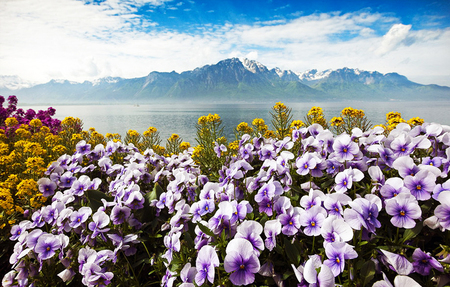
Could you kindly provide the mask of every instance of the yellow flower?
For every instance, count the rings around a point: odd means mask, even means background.
[[[13,199],[8,189],[4,188],[0,188],[0,208],[2,208],[7,214],[11,214],[12,213],[13,205]]]
[[[70,126],[74,125],[76,121],[75,118],[71,117],[67,117],[63,120],[62,120],[61,124],[64,125]]]
[[[207,120],[207,117],[205,116],[200,116],[202,117],[198,118],[198,124],[201,125],[202,125],[206,124]]]
[[[174,141],[178,139],[179,137],[179,135],[174,133],[175,134],[172,134],[168,140],[170,141]]]
[[[356,111],[356,110],[351,107],[347,107],[345,108],[341,111],[341,115],[345,117],[353,117],[355,115]]]
[[[45,163],[42,157],[31,157],[26,160],[26,166],[28,171],[32,173],[41,173],[45,172],[46,168],[45,167]]]
[[[40,128],[42,125],[42,123],[40,119],[32,119],[29,123],[30,126],[34,128]]]
[[[72,140],[74,142],[78,142],[82,140],[83,138],[83,136],[81,134],[77,133],[73,134],[72,135],[71,141]]]
[[[7,155],[9,152],[9,148],[8,144],[0,142],[0,155]]]
[[[229,143],[229,148],[232,150],[237,150],[239,147],[239,141],[237,140]]]
[[[425,121],[421,118],[419,117],[415,117],[410,119],[406,122],[411,126],[418,126],[423,124],[424,122]]]
[[[253,129],[250,127],[249,126],[246,122],[242,122],[237,126],[236,130],[239,132],[245,133],[249,134],[253,132]]]
[[[278,102],[274,105],[273,109],[279,111],[284,110],[288,109],[287,108],[284,103],[280,102]]]
[[[138,137],[140,134],[135,130],[128,130],[127,135],[130,137]]]
[[[5,121],[6,128],[7,127],[12,127],[18,125],[18,122],[16,118],[14,117],[8,117]]]
[[[194,150],[192,156],[193,158],[197,158],[200,157],[201,154],[204,149],[205,148],[201,145],[197,145],[199,146],[194,147]]]
[[[35,180],[31,179],[24,179],[26,180],[22,180],[17,187],[18,192],[17,190],[16,196],[30,196],[37,193],[38,187],[37,183]]]
[[[323,109],[320,107],[313,106],[309,111],[307,115],[309,116],[313,115],[311,116],[319,116],[323,114]]]
[[[50,128],[46,126],[42,126],[40,130],[40,132],[44,133],[42,134],[46,134],[50,133]]]
[[[343,124],[344,122],[342,117],[333,117],[330,122],[332,126],[339,126]]]
[[[394,111],[387,113],[386,116],[386,121],[388,121],[393,118],[401,118],[401,113],[397,112],[392,112]]]
[[[67,152],[67,148],[65,146],[61,145],[57,145],[51,150],[56,154],[61,155]]]
[[[275,134],[274,131],[270,130],[268,130],[264,133],[263,137],[266,138],[275,138]]]
[[[252,121],[252,125],[256,128],[257,131],[261,132],[265,132],[268,128],[268,126],[266,125],[264,120],[260,118],[256,118]]]
[[[289,126],[293,128],[294,127],[298,129],[299,128],[303,126],[304,126],[306,125],[302,122],[304,121],[299,120],[296,120],[292,121],[291,125]]]
[[[150,127],[142,134],[145,136],[150,136],[158,131],[157,130],[155,127]]]
[[[34,156],[39,156],[45,153],[45,152],[40,144],[35,142],[27,142],[25,146],[25,148],[24,152],[26,153],[30,153]]]
[[[212,123],[220,123],[221,120],[219,115],[217,114],[208,114],[207,118],[206,116],[206,121]]]
[[[183,150],[188,150],[186,149],[190,148],[190,143],[188,142],[182,142],[180,145],[180,149]]]
[[[28,130],[21,128],[20,128],[15,131],[16,135],[22,138],[27,138],[31,136],[31,134]]]

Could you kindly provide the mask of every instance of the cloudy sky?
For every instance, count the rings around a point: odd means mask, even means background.
[[[54,79],[66,79],[79,82],[110,76],[129,78],[145,76],[152,71],[168,72],[172,71],[181,72],[232,57],[246,57],[260,62],[270,68],[276,67],[301,72],[311,69],[325,70],[346,67],[385,73],[397,72],[416,82],[424,84],[437,84],[450,86],[450,0],[391,0],[383,1],[349,0],[345,1],[323,0],[294,1],[278,0],[122,0],[85,1],[73,0],[0,0],[0,75],[17,76],[25,80],[42,83]]]

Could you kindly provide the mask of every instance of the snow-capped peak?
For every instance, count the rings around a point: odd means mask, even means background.
[[[268,69],[265,66],[258,62],[254,60],[250,60],[246,58],[239,58],[239,59],[245,68],[249,71],[253,73],[255,73],[259,71],[263,71]]]
[[[315,81],[328,77],[333,70],[328,69],[323,71],[319,71],[316,69],[311,69],[313,70],[308,70],[302,73],[298,73],[299,79],[303,81]]]

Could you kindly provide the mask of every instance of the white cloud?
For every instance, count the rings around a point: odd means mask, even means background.
[[[387,34],[383,36],[382,41],[380,46],[376,51],[377,54],[382,55],[394,50],[405,41],[412,26],[410,25],[396,24],[392,26],[392,27],[388,32]]]
[[[135,25],[149,29],[159,24],[142,18],[136,12],[137,7],[147,4],[162,6],[169,1],[157,0],[152,1],[138,0],[129,1],[109,0],[97,5],[84,5],[81,1],[67,0],[16,0],[11,1],[0,1],[0,75],[18,75],[26,80],[44,82],[54,78],[62,78],[74,81],[92,80],[105,76],[142,77],[153,71],[185,71],[233,56],[256,59],[270,68],[277,67],[301,72],[312,68],[323,69],[349,67],[385,72],[398,72],[420,83],[434,83],[450,86],[450,56],[447,51],[450,46],[450,29],[441,30],[435,29],[416,31],[409,25],[401,25],[397,19],[377,13],[359,12],[342,14],[338,12],[300,16],[292,21],[256,22],[252,25],[240,25],[229,23],[222,25],[202,25],[196,35],[166,31],[159,25],[157,30],[146,32],[136,30]],[[380,26],[387,26],[385,35],[376,34]]]

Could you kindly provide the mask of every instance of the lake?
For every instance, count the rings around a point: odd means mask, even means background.
[[[173,133],[178,133],[183,140],[195,145],[196,124],[199,116],[217,113],[223,121],[225,136],[230,140],[234,139],[233,129],[241,122],[245,121],[250,124],[254,118],[263,118],[271,129],[270,119],[271,121],[270,111],[275,102],[271,103],[233,104],[160,104],[133,106],[135,105],[59,105],[53,106],[56,110],[55,118],[62,119],[69,116],[77,117],[83,120],[85,130],[93,127],[102,134],[111,133],[120,133],[123,137],[130,128],[142,133],[150,126],[157,127],[163,142]],[[350,106],[357,109],[363,109],[372,124],[385,123],[385,114],[392,111],[400,112],[405,120],[418,116],[422,118],[427,122],[436,122],[442,124],[450,125],[450,101],[443,102],[425,101],[423,102],[319,102],[297,103],[287,104],[292,110],[293,119],[303,119],[312,106],[319,106],[323,108],[325,116],[328,121],[334,116],[338,116],[343,108]],[[36,110],[49,108],[46,106],[21,106],[19,102],[19,107],[25,109],[32,108]]]

